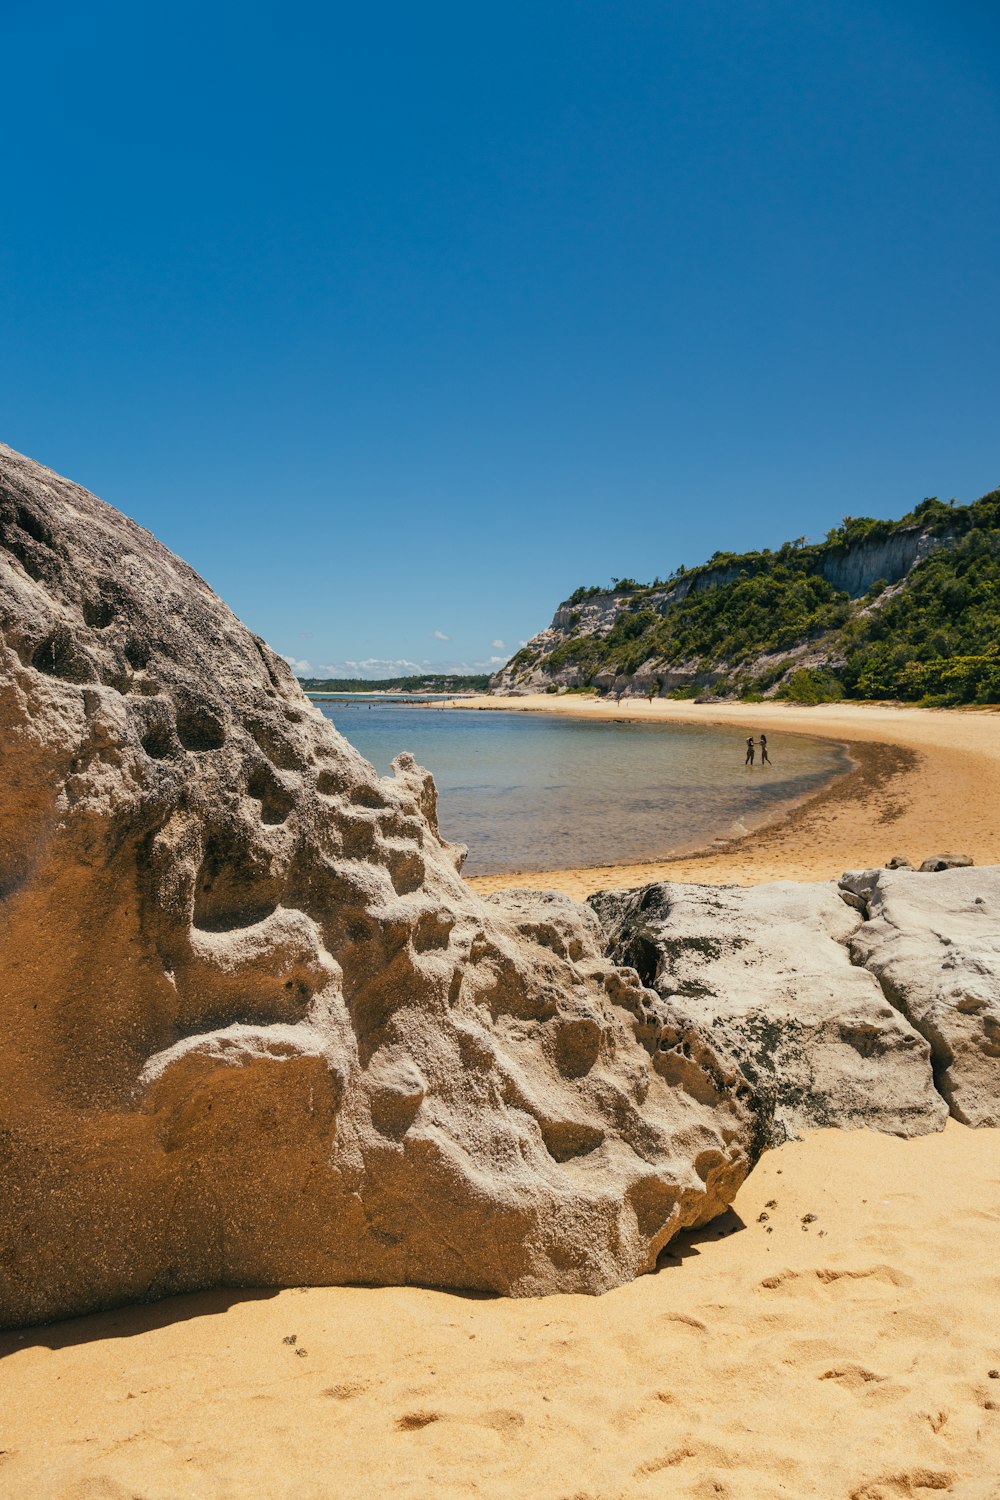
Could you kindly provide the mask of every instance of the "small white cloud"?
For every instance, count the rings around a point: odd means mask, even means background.
[[[502,650],[506,649],[506,643],[501,639],[496,639],[491,642],[492,647],[496,650]]]
[[[451,638],[445,633],[437,629],[432,633],[435,639],[443,641],[447,641]]]
[[[374,678],[407,674],[424,670],[428,665],[427,661],[417,662],[404,658],[392,659],[367,658],[359,660],[349,659],[344,661],[323,663],[317,669],[317,676],[334,678],[361,677]]]
[[[294,658],[294,656],[283,653],[279,653],[292,669],[295,674],[299,676],[307,676],[311,673],[312,669],[311,663],[307,660]]]

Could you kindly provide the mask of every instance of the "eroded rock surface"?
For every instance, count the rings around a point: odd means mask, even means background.
[[[631,964],[684,1021],[733,1055],[748,1079],[775,1092],[775,1141],[819,1126],[866,1127],[908,1136],[942,1128],[948,1109],[934,1088],[929,1048],[922,1035],[888,1002],[872,974],[852,964],[847,945],[863,924],[862,914],[844,903],[835,883],[714,887],[664,882],[640,890],[602,892],[589,899],[618,962]]]
[[[936,1083],[955,1118],[969,1125],[1000,1126],[1000,866],[977,868],[950,867],[931,874],[900,869],[848,873],[843,881],[864,898],[870,918],[857,927],[850,940],[855,961],[864,964],[877,978],[894,1005],[931,1044]]]
[[[648,1268],[677,1229],[709,1220],[727,1205],[760,1147],[761,1127],[751,1087],[628,971],[601,957],[591,919],[555,904],[482,903],[459,878],[460,853],[439,837],[432,779],[404,755],[383,780],[308,702],[286,666],[224,606],[201,579],[144,531],[82,489],[6,449],[0,449],[0,1014],[0,1322],[23,1323],[212,1284],[426,1283],[521,1294],[605,1290]]]

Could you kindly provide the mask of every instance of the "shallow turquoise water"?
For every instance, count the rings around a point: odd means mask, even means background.
[[[470,846],[466,874],[553,869],[643,861],[706,845],[718,837],[730,837],[772,820],[787,806],[819,788],[849,764],[846,749],[836,744],[794,736],[768,735],[773,769],[744,769],[745,730],[584,720],[505,711],[444,711],[395,703],[325,700],[319,708],[383,775],[398,752],[408,750],[436,776],[442,834]]]

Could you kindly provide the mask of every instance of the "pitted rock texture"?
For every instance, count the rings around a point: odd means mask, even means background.
[[[0,1010],[0,1323],[24,1323],[215,1284],[424,1283],[518,1294],[605,1290],[649,1268],[677,1229],[707,1221],[726,1207],[759,1151],[762,1127],[752,1089],[702,1040],[669,1057],[669,1017],[633,974],[601,957],[592,918],[556,901],[531,912],[477,899],[458,874],[462,854],[439,836],[432,779],[404,755],[382,779],[308,702],[283,662],[244,627],[199,578],[146,532],[82,489],[6,449],[0,449]]]
[[[639,890],[601,892],[589,899],[607,934],[610,954],[619,962],[631,965],[682,1018],[736,1058],[747,1079],[775,1095],[773,1143],[820,1126],[867,1127],[901,1136],[941,1129],[949,1111],[934,1088],[928,1043],[886,999],[871,973],[852,964],[847,945],[863,924],[863,916],[844,903],[835,883],[716,887],[664,882]]]
[[[976,868],[954,867],[930,873],[888,869],[846,873],[843,882],[864,899],[871,919],[858,926],[851,939],[852,956],[876,976],[889,999],[930,1044],[936,1084],[957,1120],[972,1126],[1000,1126],[1000,865]]]

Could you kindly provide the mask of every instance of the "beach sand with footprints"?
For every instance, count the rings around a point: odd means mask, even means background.
[[[0,1495],[47,1500],[338,1500],[383,1495],[405,1500],[457,1495],[502,1500],[649,1500],[665,1496],[709,1500],[892,1500],[936,1494],[992,1500],[1000,1493],[1000,1264],[1000,1130],[971,1131],[951,1121],[943,1133],[906,1141],[867,1132],[824,1131],[766,1154],[722,1220],[673,1242],[658,1271],[599,1298],[568,1296],[513,1301],[410,1288],[322,1288],[249,1293],[215,1291],[0,1336]]]

